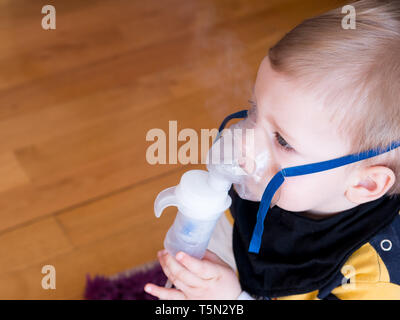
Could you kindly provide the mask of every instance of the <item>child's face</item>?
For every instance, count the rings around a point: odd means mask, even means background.
[[[267,56],[261,64],[258,73],[255,86],[253,99],[257,106],[257,126],[262,128],[267,134],[275,139],[271,148],[277,163],[283,168],[328,160],[349,154],[350,147],[339,133],[335,125],[330,121],[327,112],[323,109],[330,106],[324,106],[313,93],[300,88],[295,82],[272,70]],[[346,167],[342,167],[324,172],[287,178],[281,188],[280,197],[276,204],[281,208],[291,211],[306,211],[317,214],[332,213],[338,212],[356,206],[345,197],[347,187],[352,182]]]

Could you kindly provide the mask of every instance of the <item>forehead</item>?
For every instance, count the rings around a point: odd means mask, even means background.
[[[328,115],[327,108],[330,106],[325,106],[320,98],[311,90],[306,90],[299,85],[296,81],[276,72],[271,67],[267,56],[262,62],[258,71],[254,92],[257,102],[260,120],[269,122],[270,118],[289,135],[295,140],[293,147],[298,149],[298,152],[308,157],[323,160],[330,158],[347,154],[350,148],[338,132],[337,125],[333,123]]]

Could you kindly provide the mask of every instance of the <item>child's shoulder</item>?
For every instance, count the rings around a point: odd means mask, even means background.
[[[400,270],[398,267],[400,264],[400,210],[398,214],[391,224],[390,224],[382,230],[376,235],[368,242],[374,249],[378,258],[377,260],[380,262],[380,269],[383,275],[387,272],[388,280],[389,281],[398,285],[400,285]]]
[[[350,256],[341,269],[341,273],[346,281],[343,285],[339,286],[332,290],[331,294],[340,299],[400,299],[400,270],[398,267],[400,264],[400,211],[393,222],[379,232]]]

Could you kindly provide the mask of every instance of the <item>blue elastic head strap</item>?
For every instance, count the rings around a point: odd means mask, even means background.
[[[225,127],[228,122],[233,119],[242,119],[247,117],[248,115],[248,110],[243,110],[236,112],[227,116],[223,121],[220,126],[218,130],[219,131],[217,136],[214,141],[214,142],[220,138],[220,135],[222,131]]]
[[[326,161],[304,165],[285,168],[278,172],[271,180],[264,191],[257,215],[257,221],[253,233],[249,248],[249,252],[254,253],[259,253],[264,226],[264,221],[269,209],[273,197],[284,181],[286,177],[291,177],[310,174],[333,169],[380,155],[400,147],[400,140],[392,143],[387,147],[382,149],[380,148],[373,149],[359,153],[349,155]],[[229,120],[236,118],[245,118],[247,115],[247,110],[242,110],[244,111],[237,112],[225,118],[219,129],[220,133],[222,131]]]

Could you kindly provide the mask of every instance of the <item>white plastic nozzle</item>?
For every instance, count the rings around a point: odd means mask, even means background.
[[[160,217],[163,211],[166,207],[173,206],[178,206],[177,199],[176,201],[175,191],[176,187],[171,187],[166,189],[159,193],[154,203],[154,209],[155,215],[158,219]]]

